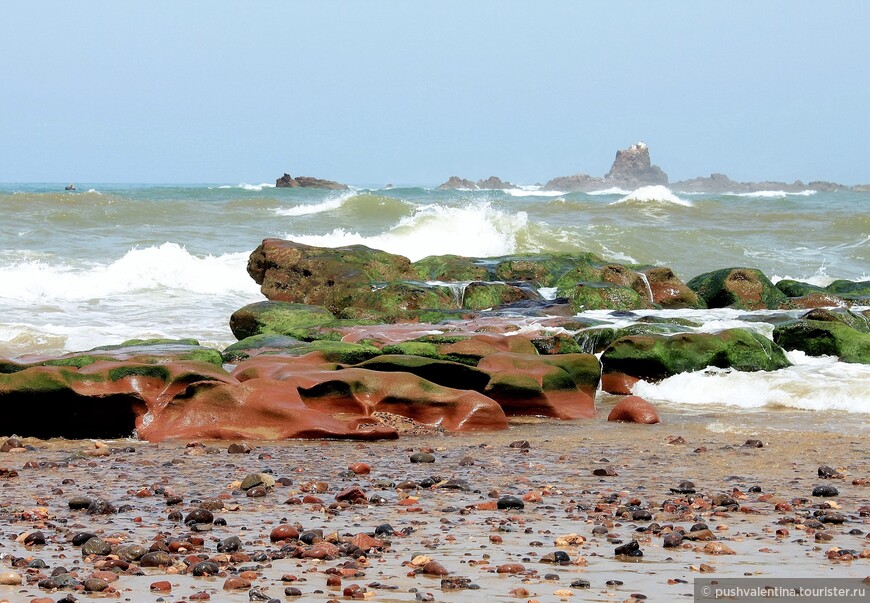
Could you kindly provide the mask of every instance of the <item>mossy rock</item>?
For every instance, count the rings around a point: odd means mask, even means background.
[[[844,362],[866,364],[870,364],[870,333],[862,332],[838,321],[799,320],[776,326],[773,339],[786,350],[801,350],[809,356],[834,356]]]
[[[301,340],[311,340],[313,333],[325,327],[338,326],[338,321],[334,315],[324,307],[278,301],[264,301],[247,305],[233,313],[230,319],[230,327],[235,337],[240,341],[255,335],[282,335]]]
[[[237,363],[250,357],[266,353],[274,354],[299,348],[305,346],[305,342],[294,338],[282,335],[261,334],[249,337],[229,346],[222,351],[223,358],[225,363]]]
[[[637,323],[665,325],[671,325],[681,327],[696,328],[701,327],[703,323],[699,321],[686,318],[661,316],[653,315],[646,316],[643,316],[637,319]]]
[[[440,256],[428,256],[412,264],[412,268],[421,280],[430,281],[465,282],[483,280],[487,280],[487,268],[477,263],[477,259],[454,255],[442,255]]]
[[[458,308],[459,304],[450,287],[435,285],[430,285],[420,282],[404,281],[361,287],[350,296],[347,304],[338,315],[340,318],[366,319],[387,323],[392,323],[414,317],[421,310],[453,310]]]
[[[554,287],[558,281],[571,272],[582,273],[589,269],[591,274],[596,274],[595,267],[606,263],[602,259],[591,253],[580,254],[526,255],[506,256],[487,259],[485,264],[490,271],[490,280],[507,281],[521,281],[530,283],[538,287]]]
[[[394,355],[409,355],[430,358],[441,358],[436,345],[433,343],[418,341],[406,341],[395,344],[384,346],[381,350],[383,354]]]
[[[426,357],[407,355],[389,355],[385,354],[355,365],[359,368],[384,372],[404,372],[411,373],[436,384],[457,389],[468,389],[483,392],[489,381],[489,375],[465,364]]]
[[[685,333],[668,336],[658,335],[641,335],[624,337],[616,340],[604,352],[601,357],[604,373],[621,373],[649,381],[658,381],[679,373],[698,371],[710,366],[745,371],[771,371],[791,366],[782,348],[762,335],[747,329],[730,329],[715,333]]]
[[[645,266],[636,269],[646,276],[646,285],[652,293],[653,301],[666,309],[699,308],[703,308],[707,306],[700,297],[676,276],[670,268],[664,267],[653,267]]]
[[[573,336],[581,352],[585,353],[596,354],[603,351],[618,338],[618,330],[611,327],[595,327],[582,330]]]
[[[787,301],[787,297],[759,270],[748,268],[728,268],[702,274],[687,282],[688,287],[697,293],[709,308],[732,308],[756,310],[761,309],[775,309]]]
[[[537,350],[539,354],[546,355],[576,353],[583,353],[584,351],[579,343],[572,337],[568,335],[550,335],[548,336],[541,336],[532,338],[531,341]]]
[[[380,355],[382,351],[374,346],[338,341],[319,340],[307,343],[306,348],[298,348],[291,351],[291,355],[303,355],[312,352],[317,352],[321,353],[327,362],[331,362],[348,365],[355,365]]]
[[[847,299],[854,300],[852,299],[870,298],[870,281],[853,281],[840,279],[842,280],[835,280],[824,289],[828,292],[833,293]]]
[[[807,283],[790,279],[782,279],[775,284],[776,288],[788,297],[793,298],[803,297],[813,293],[824,292],[824,288]]]
[[[652,304],[633,289],[604,283],[579,283],[568,291],[559,290],[558,294],[571,300],[572,309],[576,312],[581,312],[589,310],[609,309],[618,310],[630,310],[651,308]]]
[[[472,282],[463,289],[462,304],[465,309],[480,310],[491,308],[496,308],[503,305],[527,300],[542,301],[543,299],[538,292],[528,287],[520,287],[506,283]]]
[[[817,308],[809,311],[801,316],[800,319],[807,320],[841,323],[859,331],[865,333],[870,332],[870,320],[864,314],[857,314],[845,308]]]

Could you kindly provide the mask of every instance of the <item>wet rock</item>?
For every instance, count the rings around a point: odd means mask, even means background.
[[[149,589],[151,592],[168,593],[172,591],[172,586],[170,582],[164,580],[162,581],[157,581],[150,584]]]
[[[101,592],[105,590],[109,587],[109,583],[105,580],[97,578],[87,578],[83,583],[85,590],[89,592]]]
[[[570,563],[570,556],[564,551],[556,551],[547,554],[541,557],[541,563],[551,563],[561,565],[566,565]]]
[[[120,559],[127,562],[135,562],[142,558],[148,551],[143,546],[132,544],[134,545],[127,545],[119,547],[116,552]]]
[[[232,576],[226,579],[222,587],[224,591],[245,590],[250,589],[251,585],[250,580],[237,576]]]
[[[526,440],[517,440],[509,444],[509,448],[513,448],[528,449],[531,447],[529,442]]]
[[[267,496],[268,492],[267,488],[261,485],[259,486],[255,486],[251,488],[246,491],[246,496],[250,498],[259,498]]]
[[[618,474],[613,467],[609,466],[605,467],[593,469],[592,474],[594,476],[606,477],[614,476],[618,476]]]
[[[194,565],[191,569],[191,573],[195,576],[215,576],[221,571],[218,565],[209,561],[203,561]]]
[[[253,449],[250,445],[244,442],[234,442],[229,445],[227,451],[230,454],[246,454],[250,453]]]
[[[695,486],[693,482],[689,481],[683,481],[675,488],[670,488],[671,492],[679,494],[692,494],[696,493]]]
[[[217,552],[235,552],[241,550],[242,546],[241,539],[237,536],[232,536],[227,538],[220,541],[217,545]]]
[[[259,486],[266,488],[273,488],[276,483],[275,478],[271,475],[267,473],[250,473],[242,481],[240,487],[243,490],[247,490]]]
[[[338,493],[335,497],[336,501],[349,501],[355,503],[364,503],[368,500],[364,491],[359,486],[353,486]]]
[[[519,498],[515,496],[506,495],[498,499],[497,503],[497,507],[499,510],[518,509],[524,509],[525,503]]]
[[[628,396],[619,400],[609,414],[607,420],[614,422],[625,422],[645,424],[655,424],[661,421],[654,406],[646,400],[638,396]]]
[[[0,585],[9,586],[17,586],[22,584],[23,580],[22,576],[15,572],[8,571],[0,572]]]
[[[92,500],[87,508],[86,513],[90,515],[107,515],[116,513],[117,509],[109,502],[104,499],[99,498]]]
[[[741,447],[748,448],[763,448],[764,446],[763,441],[756,439],[748,439]]]
[[[83,556],[94,555],[108,555],[111,551],[111,545],[100,538],[96,537],[92,537],[83,544],[81,550]]]
[[[301,556],[303,558],[331,560],[336,559],[341,553],[339,547],[329,542],[322,541],[314,544],[302,551]]]
[[[642,557],[643,553],[638,542],[634,540],[626,544],[616,547],[614,555],[626,557]]]
[[[273,529],[270,534],[270,541],[274,542],[286,540],[296,540],[299,536],[299,532],[294,526],[287,524],[282,524]]]
[[[508,563],[497,566],[496,572],[500,574],[516,574],[521,573],[526,571],[525,567],[521,564],[517,563]]]
[[[422,452],[418,452],[410,455],[410,463],[435,463],[435,456],[430,453]]]
[[[24,539],[23,544],[26,546],[44,545],[46,541],[45,534],[40,531],[35,531],[28,534]]]
[[[840,472],[829,466],[820,466],[817,471],[819,478],[826,479],[838,479],[844,477]]]
[[[172,558],[169,553],[162,551],[152,551],[142,556],[139,561],[139,565],[142,567],[167,567],[172,565]]]
[[[704,546],[703,550],[705,553],[715,555],[735,555],[736,552],[725,544],[721,542],[709,542]]]
[[[354,463],[349,465],[348,469],[354,473],[358,475],[366,475],[370,474],[371,470],[371,466],[366,463]]]
[[[678,532],[672,532],[663,536],[663,548],[674,548],[678,547],[682,544],[683,538],[682,534]]]
[[[760,270],[749,268],[727,268],[699,275],[688,282],[687,286],[698,294],[709,308],[720,308],[729,307],[741,309],[776,309],[788,299]]]
[[[69,499],[68,505],[71,510],[76,510],[87,509],[91,505],[92,501],[90,498],[82,496],[77,496]]]
[[[836,487],[828,485],[821,485],[813,488],[812,492],[812,496],[819,497],[834,497],[839,495],[839,491]]]
[[[422,568],[422,573],[426,575],[439,576],[446,576],[450,573],[445,567],[438,562],[433,560],[429,560]]]
[[[199,523],[208,524],[213,523],[214,519],[214,516],[212,512],[203,508],[196,508],[189,513],[184,519],[185,524]]]

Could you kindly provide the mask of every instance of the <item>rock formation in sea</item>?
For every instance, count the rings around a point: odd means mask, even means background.
[[[337,190],[348,190],[347,186],[337,182],[304,176],[293,177],[286,173],[276,180],[276,187],[281,188],[315,188]]]
[[[514,184],[502,180],[496,176],[491,176],[486,179],[479,180],[476,182],[455,176],[451,176],[448,180],[437,187],[440,190],[454,190],[459,189],[482,190],[503,190],[517,188]]]
[[[648,145],[643,142],[639,142],[626,149],[618,150],[610,171],[602,178],[581,174],[554,178],[545,184],[544,189],[551,190],[586,192],[614,187],[628,189],[633,189],[649,185],[668,185],[668,176],[660,167],[651,163]]]

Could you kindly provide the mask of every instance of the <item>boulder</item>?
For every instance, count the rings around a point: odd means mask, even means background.
[[[465,281],[463,282],[487,280],[487,269],[477,259],[454,255],[443,255],[441,256],[428,256],[412,264],[412,268],[420,280],[427,281]]]
[[[383,284],[360,286],[353,292],[348,292],[345,306],[337,312],[340,318],[391,323],[420,317],[421,311],[429,310],[442,311],[452,311],[458,309],[458,302],[451,288],[447,286],[433,285],[417,282],[394,282]]]
[[[589,282],[585,283],[579,283],[569,290],[565,291],[560,289],[559,294],[564,294],[571,302],[572,309],[576,312],[601,309],[629,310],[649,308],[654,307],[649,300],[630,287],[621,286],[597,282]]]
[[[600,266],[606,264],[602,259],[591,253],[581,254],[521,255],[492,258],[485,261],[490,274],[488,280],[495,280],[507,282],[526,282],[535,287],[567,287],[581,281],[600,280]]]
[[[786,297],[760,270],[748,268],[728,268],[702,274],[690,280],[687,284],[689,288],[696,292],[709,308],[723,308],[727,307],[752,310],[765,309],[775,309],[787,301]]]
[[[276,188],[316,188],[334,190],[349,190],[347,186],[337,182],[326,180],[305,176],[300,176],[295,178],[286,173],[276,180]]]
[[[773,339],[786,350],[799,350],[811,356],[829,355],[837,357],[840,361],[853,363],[870,364],[870,333],[852,327],[842,320],[810,320],[803,318],[775,326]]]
[[[284,354],[304,346],[305,342],[288,336],[278,335],[254,335],[243,339],[225,348],[222,353],[224,362],[232,364],[253,356],[264,354]]]
[[[607,185],[602,177],[594,177],[587,174],[579,173],[574,175],[557,177],[550,180],[544,185],[543,189],[550,191],[579,192],[586,192],[605,189]]]
[[[594,416],[594,399],[600,377],[600,366],[596,357],[590,354],[578,354],[540,355],[502,352],[486,356],[478,364],[477,369],[490,375],[490,380],[484,392],[500,404],[508,416],[543,416],[561,419],[588,418]]]
[[[840,279],[834,281],[824,288],[827,292],[832,293],[849,300],[861,300],[866,302],[870,302],[870,281],[853,281]],[[863,305],[868,305],[868,303],[864,303]]]
[[[659,305],[665,309],[704,308],[704,303],[695,292],[679,279],[669,267],[651,267],[640,270],[646,277],[648,286],[652,296],[652,302]]]
[[[247,269],[252,278],[260,285],[262,293],[270,300],[324,306],[335,315],[351,304],[361,289],[370,288],[373,282],[389,283],[413,278],[414,272],[408,259],[361,245],[333,248],[322,248],[279,239],[265,239],[250,256]]]
[[[487,189],[498,190],[513,189],[518,188],[510,182],[502,181],[499,177],[491,176],[486,179],[478,180],[476,184],[479,189]]]
[[[264,301],[250,304],[238,310],[231,315],[229,324],[234,336],[239,340],[258,335],[279,335],[306,341],[321,338],[322,329],[338,326],[339,322],[333,314],[324,307],[304,304],[278,301]]]
[[[480,310],[497,307],[522,301],[543,301],[541,295],[531,287],[525,286],[518,286],[507,283],[496,282],[496,283],[476,281],[468,284],[462,291],[462,307],[474,310]]]
[[[637,396],[626,396],[618,401],[609,414],[607,420],[613,422],[627,422],[645,424],[655,424],[661,421],[655,408],[649,401]]]
[[[602,372],[621,374],[652,382],[658,381],[679,373],[702,370],[709,366],[745,371],[774,370],[791,366],[782,348],[762,335],[746,329],[729,329],[715,333],[684,333],[667,336],[659,335],[641,335],[622,337],[611,344],[601,356]]]

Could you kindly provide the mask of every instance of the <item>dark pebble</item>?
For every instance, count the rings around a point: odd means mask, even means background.
[[[36,531],[27,535],[24,540],[24,544],[27,546],[34,545],[44,545],[46,541],[44,533],[40,531]]]
[[[638,557],[642,557],[643,553],[640,549],[639,543],[636,541],[632,541],[628,543],[615,548],[615,553],[617,556]]]
[[[212,576],[216,575],[221,571],[218,565],[209,561],[203,561],[194,565],[190,572],[195,576]]]
[[[83,544],[81,551],[83,556],[92,555],[107,555],[111,553],[111,546],[103,540],[97,537],[93,537]]]
[[[844,476],[838,472],[833,468],[829,466],[820,466],[817,471],[819,478],[826,479],[841,478]]]
[[[410,463],[435,463],[435,458],[433,454],[422,452],[411,454],[410,459]]]
[[[68,500],[68,505],[70,509],[75,510],[87,509],[91,504],[92,500],[90,498],[82,496],[77,496],[72,498]]]
[[[113,514],[117,512],[116,508],[109,502],[104,499],[93,499],[85,512],[90,515],[104,515]]]
[[[694,483],[690,481],[683,481],[675,488],[670,488],[670,492],[678,494],[693,494],[696,492]]]
[[[812,492],[812,496],[819,497],[831,497],[840,495],[838,489],[832,486],[824,485],[814,487]]]
[[[214,521],[214,516],[212,512],[206,509],[198,508],[191,511],[184,519],[184,524],[202,523],[209,524]]]
[[[242,542],[238,536],[232,536],[223,540],[218,543],[217,548],[218,552],[235,552],[240,550],[242,546]]]
[[[578,579],[571,582],[570,586],[574,588],[590,588],[591,584],[588,580],[582,579]]]
[[[91,539],[96,537],[97,535],[93,533],[87,532],[81,532],[73,535],[72,542],[73,546],[81,546]]]
[[[520,498],[513,496],[504,496],[498,499],[497,508],[501,510],[508,509],[524,509],[525,504]]]
[[[748,439],[741,447],[748,448],[763,448],[764,445],[763,442],[757,439]]]

